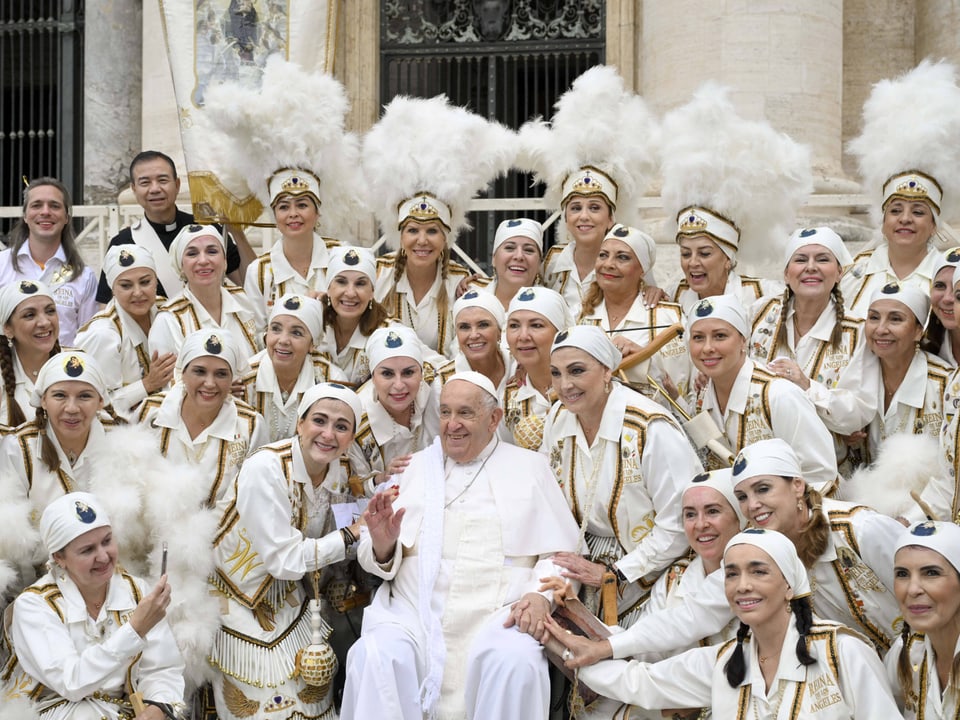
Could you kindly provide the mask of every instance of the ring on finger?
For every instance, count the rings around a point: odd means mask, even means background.
[[[561,656],[561,658],[565,661],[571,659],[573,655],[569,648],[565,648]]]

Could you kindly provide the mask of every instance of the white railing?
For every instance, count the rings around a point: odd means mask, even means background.
[[[132,224],[142,217],[142,208],[138,205],[74,205],[73,216],[87,220],[78,235],[78,241],[84,242],[88,247],[95,242],[99,260],[103,257],[110,239],[123,228]],[[801,213],[818,213],[828,209],[852,212],[862,212],[870,203],[868,196],[860,194],[815,194],[810,196]],[[489,199],[473,199],[468,206],[468,211],[510,211],[520,214],[526,211],[549,209],[541,198],[493,198]],[[250,228],[247,232],[249,241],[254,248],[268,248],[274,240],[275,229],[267,228]],[[646,214],[654,214],[663,207],[659,195],[641,198],[639,207]],[[0,218],[19,218],[22,213],[21,207],[0,207]],[[455,248],[462,261],[477,272],[481,269],[459,247]],[[550,216],[544,226],[549,226],[559,218],[558,210]],[[380,238],[372,247],[376,250],[383,244],[384,239]],[[182,206],[184,210],[190,211],[190,206]]]

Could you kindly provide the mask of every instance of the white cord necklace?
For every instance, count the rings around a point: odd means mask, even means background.
[[[452,499],[444,505],[444,510],[448,509],[451,505],[469,490],[477,479],[481,474],[490,457],[493,455],[499,445],[499,437],[495,435],[496,444],[492,450],[483,461],[475,475],[461,491]],[[444,479],[446,484],[446,482],[449,478],[451,470],[447,471]]]

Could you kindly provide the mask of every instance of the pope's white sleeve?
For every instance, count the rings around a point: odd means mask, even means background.
[[[682,555],[688,547],[681,520],[682,493],[689,481],[702,471],[702,467],[686,436],[676,425],[665,420],[654,420],[648,424],[641,462],[643,479],[656,513],[653,527],[634,549],[615,563],[628,581],[633,582],[648,574],[662,569]]]

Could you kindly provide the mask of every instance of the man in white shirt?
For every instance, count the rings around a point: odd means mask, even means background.
[[[546,720],[549,708],[547,661],[536,638],[544,634],[543,619],[551,610],[550,596],[538,592],[541,578],[560,575],[551,556],[577,546],[577,527],[544,456],[500,442],[495,434],[502,415],[491,381],[477,372],[455,373],[444,386],[440,400],[440,435],[431,447],[415,454],[400,479],[398,498],[390,490],[376,494],[365,512],[366,527],[357,552],[362,567],[385,580],[364,616],[362,637],[350,650],[341,718],[482,718]]]

